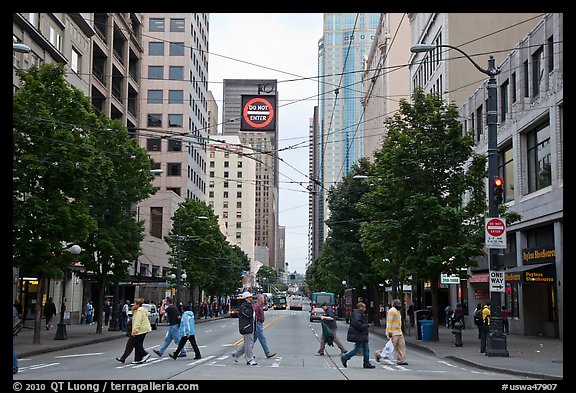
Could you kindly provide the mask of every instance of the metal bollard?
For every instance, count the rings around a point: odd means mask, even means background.
[[[461,321],[459,320],[455,322],[454,322],[453,326],[452,331],[455,337],[455,346],[459,347],[463,347],[462,336],[462,329],[463,325]]]

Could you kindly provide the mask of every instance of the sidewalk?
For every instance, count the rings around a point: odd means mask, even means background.
[[[480,353],[480,344],[476,327],[464,329],[462,333],[463,347],[454,346],[454,336],[449,328],[442,325],[439,329],[439,342],[417,340],[417,334],[415,328],[411,328],[405,338],[408,349],[407,358],[410,363],[410,351],[414,349],[432,352],[439,357],[488,370],[503,373],[543,379],[563,379],[563,341],[553,338],[512,335],[507,336],[507,350],[510,357],[489,357]],[[114,339],[126,338],[125,332],[117,331],[109,331],[107,327],[103,327],[101,335],[95,333],[96,325],[67,325],[68,340],[54,340],[56,332],[56,325],[50,331],[42,330],[41,335],[41,344],[33,344],[33,329],[24,328],[13,340],[19,359],[41,353],[61,350]],[[372,327],[372,333],[385,336],[385,327]],[[198,319],[195,323],[202,323],[212,319]],[[224,318],[229,316],[225,315],[217,318]],[[379,348],[371,348],[372,352]]]
[[[543,379],[563,379],[563,340],[544,337],[523,336],[511,334],[507,336],[506,344],[509,357],[490,357],[480,353],[480,343],[476,326],[468,327],[462,331],[463,347],[456,347],[454,337],[451,329],[441,325],[439,329],[439,342],[417,340],[416,328],[410,328],[409,334],[404,334],[407,347],[407,361],[410,362],[410,349],[429,351],[439,357],[488,370],[503,373]],[[385,336],[385,326],[371,328],[373,333]],[[379,348],[371,348],[372,351]]]

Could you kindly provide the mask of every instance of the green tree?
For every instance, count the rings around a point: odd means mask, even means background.
[[[173,267],[177,268],[179,256],[182,271],[186,271],[187,275],[186,280],[190,286],[192,302],[194,301],[193,292],[194,286],[206,290],[209,294],[217,295],[223,292],[231,292],[241,284],[241,271],[247,269],[249,265],[248,257],[238,246],[230,244],[220,230],[217,217],[209,206],[202,202],[191,200],[186,200],[180,204],[172,218],[173,223],[171,232],[165,239],[171,248],[170,255],[170,262]]]
[[[81,243],[95,225],[85,196],[92,177],[91,169],[98,156],[89,136],[92,128],[98,126],[98,119],[93,113],[90,101],[77,89],[68,85],[65,80],[63,65],[46,65],[16,72],[24,85],[13,96],[13,265],[19,267],[22,274],[39,277],[33,343],[40,343],[41,310],[46,288],[46,278],[61,278],[69,260],[62,256],[63,244]]]
[[[152,183],[153,176],[151,172],[153,160],[147,151],[139,146],[137,141],[119,121],[100,118],[100,128],[92,130],[90,137],[98,155],[98,159],[93,161],[91,182],[84,197],[90,205],[90,215],[96,222],[96,226],[90,233],[84,244],[85,253],[81,256],[88,274],[83,274],[84,278],[93,277],[97,284],[99,300],[95,311],[97,315],[102,315],[104,302],[104,289],[110,280],[119,280],[127,276],[130,264],[142,254],[140,244],[144,237],[143,221],[138,221],[135,207],[137,203],[156,193]],[[102,318],[98,318],[96,333],[102,333]]]
[[[483,218],[487,207],[484,190],[486,157],[473,153],[474,142],[471,135],[463,133],[455,105],[445,103],[439,96],[426,94],[420,89],[416,89],[412,97],[412,103],[402,99],[399,111],[387,121],[389,133],[381,148],[376,153],[371,175],[381,180],[364,195],[358,209],[372,220],[362,223],[361,238],[363,248],[374,259],[376,268],[384,275],[394,275],[400,283],[410,278],[431,282],[433,320],[438,321],[438,283],[441,273],[452,273],[461,274],[463,268],[477,265],[473,258],[483,254],[484,241]],[[434,336],[437,340],[437,323]]]

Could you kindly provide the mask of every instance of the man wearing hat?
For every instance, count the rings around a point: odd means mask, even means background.
[[[242,295],[243,302],[240,306],[238,314],[239,324],[239,331],[243,338],[244,344],[232,353],[232,355],[236,363],[243,353],[246,360],[247,365],[257,365],[257,363],[254,359],[253,351],[254,341],[254,336],[256,325],[256,321],[255,314],[252,303],[253,299],[253,295],[249,292],[243,292]]]

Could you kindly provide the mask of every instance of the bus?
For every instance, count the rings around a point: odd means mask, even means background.
[[[293,295],[291,298],[289,307],[291,311],[292,310],[302,310],[303,308],[303,300],[302,296],[298,295]]]
[[[278,293],[274,294],[273,302],[274,306],[273,307],[275,310],[280,309],[286,309],[287,302],[286,299],[286,294],[284,293]]]
[[[336,314],[336,306],[337,308],[336,299],[336,295],[331,292],[313,292],[311,300],[311,311],[315,307],[320,307],[322,303],[327,303],[328,306],[332,308],[332,309]]]
[[[230,317],[238,317],[239,308],[242,302],[242,295],[243,291],[237,291],[233,293],[233,294],[230,298],[230,304],[229,311]]]

